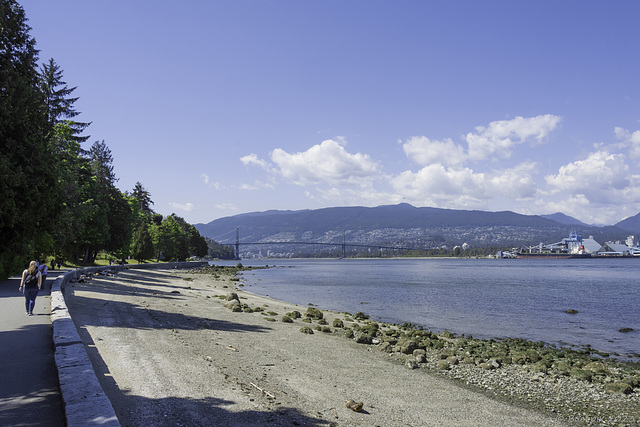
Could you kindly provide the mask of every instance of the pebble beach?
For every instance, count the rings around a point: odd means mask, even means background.
[[[116,274],[97,274],[66,286],[65,299],[100,380],[122,425],[182,425],[214,423],[218,425],[488,425],[636,425],[640,424],[639,365],[612,360],[584,351],[570,351],[517,340],[481,340],[450,334],[437,334],[407,325],[395,325],[376,322],[364,313],[336,313],[312,306],[301,306],[244,292],[238,267],[213,267],[194,270],[124,270]]]

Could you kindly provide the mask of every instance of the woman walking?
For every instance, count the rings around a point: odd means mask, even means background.
[[[41,274],[38,270],[36,261],[31,261],[28,268],[23,271],[21,280],[19,290],[24,293],[25,299],[26,315],[33,315],[33,310],[35,306],[35,302],[38,292],[42,285],[42,278]]]

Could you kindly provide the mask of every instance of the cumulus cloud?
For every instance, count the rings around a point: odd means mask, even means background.
[[[557,174],[545,176],[548,185],[557,191],[564,191],[574,195],[580,193],[593,203],[623,203],[622,197],[626,194],[631,195],[629,191],[638,184],[638,177],[631,174],[623,154],[612,154],[607,151],[596,151],[583,160],[579,160],[560,167]]]
[[[628,130],[620,127],[615,127],[614,132],[617,138],[623,142],[628,147],[629,151],[629,157],[636,162],[640,163],[640,130],[636,131],[632,133]]]
[[[536,183],[534,178],[537,168],[536,162],[523,162],[511,168],[495,172],[488,178],[489,183],[493,191],[507,198],[516,199],[527,199],[533,197],[537,194]]]
[[[173,202],[169,202],[169,205],[175,209],[176,209],[188,212],[192,211],[196,208],[195,207],[192,203],[181,204]]]
[[[469,168],[458,169],[448,168],[438,164],[433,164],[424,167],[417,172],[405,171],[393,178],[391,183],[396,192],[409,200],[419,204],[443,207],[458,207],[463,208],[477,206],[489,196],[486,190],[485,173],[475,173]]]
[[[533,117],[516,117],[510,120],[494,121],[465,135],[458,144],[449,138],[436,140],[423,136],[414,136],[400,142],[407,159],[418,166],[416,170],[409,169],[390,175],[383,174],[381,164],[363,153],[351,153],[346,148],[346,141],[339,137],[327,140],[298,152],[288,152],[280,148],[273,149],[266,161],[251,153],[240,160],[246,165],[260,166],[266,173],[266,178],[237,188],[252,190],[265,187],[274,188],[280,180],[305,187],[305,197],[316,202],[337,205],[376,205],[406,202],[415,205],[457,209],[510,210],[523,213],[535,214],[561,211],[587,222],[612,223],[637,212],[640,207],[640,178],[629,165],[632,160],[640,161],[640,131],[632,132],[623,128],[615,128],[616,143],[595,145],[591,153],[583,154],[583,158],[557,167],[556,172],[542,171],[544,165],[528,160],[509,160],[510,164],[481,162],[488,159],[511,159],[516,146],[526,144],[533,148],[544,142],[551,132],[558,127],[561,120],[559,116],[549,114]],[[206,184],[210,179],[203,174]],[[517,155],[524,154],[523,150],[518,150]]]
[[[463,147],[454,143],[451,139],[446,139],[442,141],[432,140],[424,136],[415,136],[408,139],[403,145],[403,149],[407,157],[418,164],[424,166],[435,163],[439,163],[448,166],[457,166],[462,164],[467,158]]]
[[[379,174],[379,165],[367,155],[359,153],[351,154],[336,140],[325,140],[321,144],[313,146],[305,151],[291,154],[279,148],[272,151],[271,158],[272,162],[277,166],[280,175],[298,185],[306,186],[306,185],[323,183],[347,185],[361,185]]]
[[[251,153],[251,154],[241,157],[240,160],[245,166],[248,165],[253,165],[261,167],[265,169],[267,169],[269,165],[268,166],[268,162],[262,159],[258,158],[258,157],[255,153]]]
[[[549,133],[557,127],[562,117],[549,114],[534,117],[526,118],[519,116],[509,120],[496,121],[492,122],[486,127],[480,126],[475,128],[475,132],[467,134],[465,138],[468,145],[469,153],[470,158],[475,161],[489,159],[495,156],[505,158],[509,158],[512,153],[512,147],[516,145],[529,141],[537,143],[542,143]]]

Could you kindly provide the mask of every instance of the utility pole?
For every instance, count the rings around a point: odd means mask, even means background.
[[[343,230],[343,234],[342,251],[342,257],[343,259],[346,258],[345,241],[345,233]]]

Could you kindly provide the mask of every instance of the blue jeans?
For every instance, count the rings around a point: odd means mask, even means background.
[[[25,300],[26,313],[33,313],[33,310],[35,306],[35,301],[38,294],[38,287],[27,289],[25,286],[24,290]]]

